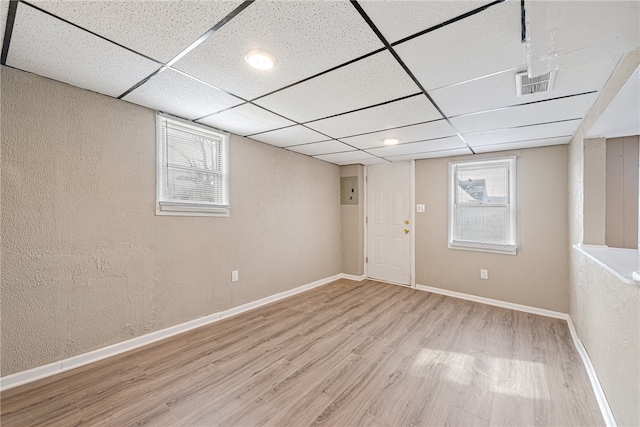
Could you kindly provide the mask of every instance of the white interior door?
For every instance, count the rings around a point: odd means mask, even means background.
[[[411,162],[397,162],[386,164],[367,167],[367,277],[401,284],[410,285],[411,273],[411,236],[413,224],[410,223],[411,205]]]

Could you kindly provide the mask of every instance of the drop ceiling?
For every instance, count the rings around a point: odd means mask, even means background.
[[[624,53],[638,46],[638,2],[575,2],[525,1],[526,20],[522,21],[522,1],[265,1],[85,1],[35,0],[0,2],[0,17],[4,36],[2,64],[187,119],[339,165],[358,163],[367,165],[386,162],[488,152],[568,143]],[[551,91],[516,97],[515,75],[530,68],[545,70],[553,65],[558,72]],[[276,66],[267,72],[251,68],[243,59],[249,49],[263,49],[276,57]],[[548,23],[566,39],[566,47],[550,44]],[[398,146],[384,146],[385,138],[399,139]],[[548,57],[561,58],[550,65]]]
[[[610,138],[640,135],[640,66],[638,66],[606,109],[591,128],[588,133],[587,137],[605,137]]]

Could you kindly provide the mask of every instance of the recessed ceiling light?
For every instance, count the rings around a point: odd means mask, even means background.
[[[394,145],[398,144],[399,140],[394,138],[386,138],[388,139],[384,139],[383,142],[386,145]]]
[[[253,49],[246,52],[245,56],[245,60],[248,64],[257,69],[262,70],[268,70],[272,69],[276,62],[275,57],[271,54],[267,52],[255,49]]]

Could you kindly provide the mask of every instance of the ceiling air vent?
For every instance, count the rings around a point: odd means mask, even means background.
[[[553,84],[555,77],[555,70],[536,77],[529,77],[526,71],[524,72],[516,74],[516,89],[518,97],[535,93],[548,91],[552,89]]]

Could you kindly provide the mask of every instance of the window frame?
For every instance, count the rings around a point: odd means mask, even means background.
[[[156,112],[156,215],[183,216],[199,216],[230,217],[229,192],[229,134],[219,130],[162,113]],[[167,176],[168,166],[166,159],[167,147],[166,141],[163,137],[162,127],[168,122],[172,122],[184,128],[191,129],[200,134],[209,134],[221,140],[220,154],[221,166],[220,164],[223,197],[228,204],[216,204],[204,202],[166,200],[163,196],[162,188],[163,178]]]
[[[448,249],[476,251],[512,255],[517,255],[517,221],[516,166],[516,155],[498,158],[489,158],[480,160],[454,161],[449,162],[449,194],[448,207],[449,211],[448,218]],[[454,240],[457,208],[456,192],[457,188],[456,176],[458,171],[488,168],[493,167],[507,167],[507,187],[508,201],[503,204],[483,204],[488,207],[505,206],[509,220],[507,233],[508,237],[504,243],[492,243],[464,240]]]

